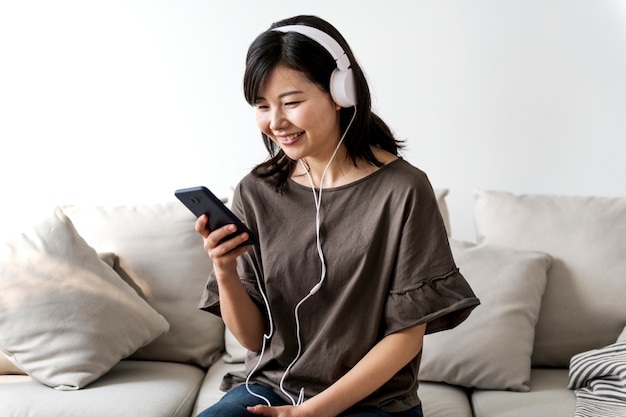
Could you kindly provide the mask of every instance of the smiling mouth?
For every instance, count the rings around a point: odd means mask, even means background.
[[[302,132],[298,132],[290,135],[284,136],[279,138],[281,144],[288,145],[295,143],[304,133],[303,130]]]

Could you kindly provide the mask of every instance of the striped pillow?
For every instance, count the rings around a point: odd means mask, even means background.
[[[600,349],[592,350],[575,355],[570,362],[568,388],[576,390],[576,410],[575,417],[626,415],[626,341],[621,341]]]

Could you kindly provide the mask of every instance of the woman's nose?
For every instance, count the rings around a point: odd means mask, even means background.
[[[274,130],[278,130],[285,126],[287,124],[287,120],[282,110],[278,109],[272,112],[270,119],[270,129]]]

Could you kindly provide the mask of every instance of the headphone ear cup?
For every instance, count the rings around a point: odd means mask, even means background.
[[[344,108],[352,107],[356,105],[356,95],[354,77],[352,69],[344,70],[335,69],[331,75],[330,82],[330,88],[331,96],[338,105]]]

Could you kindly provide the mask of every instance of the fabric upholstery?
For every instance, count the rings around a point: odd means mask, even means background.
[[[0,352],[0,375],[19,374],[24,374],[24,372],[12,363],[4,353]]]
[[[547,271],[551,263],[551,257],[544,253],[518,250],[490,245],[476,245],[471,243],[451,240],[450,244],[458,267],[481,302],[465,322],[456,328],[436,334],[425,336],[420,374],[420,379],[486,389],[504,389],[520,391],[527,391],[530,377],[531,359],[536,323],[546,283]]]
[[[574,355],[570,363],[568,388],[575,390],[576,400],[576,417],[617,416],[626,415],[626,341],[618,342],[605,347]]]
[[[160,417],[189,417],[199,388],[204,376],[204,370],[193,365],[152,361],[143,361],[123,360],[102,377],[83,390],[72,392],[61,392],[47,388],[33,381],[28,381],[26,376],[18,376],[13,383],[2,383],[2,379],[12,377],[7,375],[0,378],[0,404],[2,408],[2,417],[22,417],[26,416],[49,417],[135,417],[139,416]]]
[[[471,400],[476,417],[527,417],[531,416],[568,417],[574,416],[576,402],[574,392],[567,389],[568,369],[535,369],[531,371],[530,392],[517,392],[498,390],[477,390],[472,392]]]
[[[436,198],[439,210],[443,219],[446,230],[448,237],[452,237],[452,232],[450,220],[449,212],[446,200],[449,190],[444,188],[435,188],[434,191]]]
[[[202,383],[192,414],[194,416],[218,401],[225,393],[219,389],[223,378],[226,373],[245,370],[243,363],[228,363],[222,360],[218,360],[208,371]]]
[[[80,207],[68,207],[64,210],[72,220],[83,237],[100,252],[112,252],[119,258],[115,268],[119,274],[147,300],[150,305],[167,319],[171,330],[134,354],[134,359],[171,361],[209,366],[219,357],[224,347],[224,326],[219,318],[197,309],[202,291],[212,267],[210,259],[203,249],[201,237],[194,230],[195,216],[172,196],[172,201],[164,204],[145,204],[118,206]]]
[[[536,366],[568,367],[570,358],[575,354],[613,343],[624,327],[626,319],[626,234],[626,198],[558,196],[552,195],[516,195],[504,192],[476,190],[475,219],[479,242],[545,252],[554,257],[554,262],[549,272],[547,285],[537,326],[533,362]]]
[[[134,292],[97,254],[78,234],[69,219],[57,208],[50,214],[42,217],[16,235],[7,238],[0,246],[0,347],[18,367],[43,384],[62,390],[80,389],[100,377],[118,362],[167,331],[169,327],[167,321]]]
[[[421,382],[418,389],[418,393],[422,402],[422,409],[425,417],[473,417],[472,408],[466,390],[461,387],[439,383]]]
[[[620,334],[617,339],[618,343],[620,341],[626,341],[626,328],[625,326],[623,330]]]

